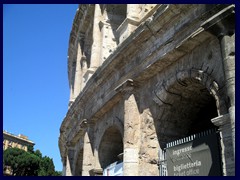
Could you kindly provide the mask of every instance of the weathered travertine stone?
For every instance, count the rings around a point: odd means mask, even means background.
[[[90,142],[88,135],[88,133],[86,133],[84,139],[83,157],[82,174],[84,176],[90,176],[89,171],[94,168],[94,158],[93,153]]]
[[[69,108],[60,128],[59,147],[63,164],[63,175],[100,175],[108,165],[119,160],[118,155],[123,153],[123,175],[146,176],[162,176],[168,174],[159,167],[166,167],[164,154],[167,143],[200,132],[213,128],[217,128],[220,134],[219,144],[221,165],[223,176],[235,175],[235,26],[234,5],[216,4],[97,4],[84,4],[79,6],[74,20],[69,42],[68,61],[68,72],[70,92]]]
[[[123,165],[123,175],[126,176],[137,176],[138,174],[139,159],[138,154],[139,156],[140,140],[140,127],[141,123],[138,109],[136,101],[133,92],[134,94],[134,86],[135,86],[134,82],[130,79],[128,79],[115,90],[119,91],[123,94],[124,100],[124,136],[123,140],[124,148],[123,154],[124,153],[123,158],[124,162]]]
[[[65,176],[72,176],[71,167],[71,165],[69,161],[69,157],[67,155],[66,161],[66,165],[63,170],[66,172],[63,172]]]
[[[218,126],[221,132],[221,144],[223,148],[220,150],[222,151],[221,153],[223,161],[223,174],[226,176],[234,176],[235,174],[234,167],[235,169],[235,163],[233,151],[232,146],[233,146],[232,142],[231,121],[229,113],[228,114],[222,115],[211,120],[214,124]]]

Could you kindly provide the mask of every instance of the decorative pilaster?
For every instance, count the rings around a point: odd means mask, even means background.
[[[129,79],[116,88],[116,91],[120,91],[123,95],[124,99],[124,137],[123,142],[124,146],[123,165],[123,172],[124,176],[137,176],[139,171],[139,160],[140,138],[140,118],[137,103],[135,97],[133,93],[134,88],[134,84],[133,80]]]
[[[230,114],[226,114],[218,117],[214,118],[211,120],[214,125],[219,127],[220,134],[221,138],[220,142],[221,146],[221,151],[223,171],[223,175],[226,176],[234,176],[235,174],[235,160],[233,155],[232,144],[232,140],[231,123]]]
[[[231,121],[232,139],[233,144],[234,158],[235,156],[235,34],[231,36],[227,35],[223,36],[220,40],[223,60],[224,69],[226,82],[227,92],[228,97],[230,101],[229,104],[229,112]]]
[[[71,166],[68,154],[66,158],[65,172],[65,176],[72,176]]]
[[[82,56],[80,43],[78,43],[77,57],[76,62],[75,80],[74,85],[74,99],[76,99],[80,92],[81,88],[81,77],[82,79],[81,72],[81,66],[80,61]]]
[[[89,137],[88,132],[86,132],[84,138],[83,155],[83,159],[82,172],[82,176],[89,176],[90,174],[90,170],[92,170],[94,166],[94,161],[93,150],[92,150],[90,141]]]
[[[94,18],[93,27],[93,34],[92,36],[94,37],[92,47],[90,64],[90,68],[91,72],[95,72],[95,70],[99,67],[100,63],[101,45],[101,32],[99,27],[99,23],[101,20],[102,16],[100,6],[99,4],[95,4]]]
[[[99,151],[98,150],[95,143],[91,143],[94,144],[93,151],[92,149],[93,155],[93,157],[92,164],[93,162],[92,169],[89,170],[90,177],[91,176],[99,176],[103,175],[103,169],[101,167],[98,154]],[[91,140],[95,139],[96,126],[95,121],[99,121],[96,119],[90,119],[93,121],[89,121],[88,126],[89,127],[88,132],[89,133],[88,136],[89,140]]]
[[[232,146],[233,152],[233,159],[235,162],[235,5],[228,5],[228,6],[215,15],[205,22],[202,26],[206,31],[208,31],[214,35],[218,38],[221,45],[221,49],[223,62],[223,66],[225,75],[225,84],[227,92],[227,97],[229,101],[228,103],[229,109],[230,126],[229,128],[231,131]]]

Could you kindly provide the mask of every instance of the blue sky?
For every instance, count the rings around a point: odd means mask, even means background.
[[[3,129],[9,132],[17,135],[22,134],[26,135],[31,140],[35,142],[34,150],[38,149],[45,155],[53,158],[56,170],[61,171],[62,167],[58,145],[59,129],[62,121],[66,114],[68,108],[69,94],[69,89],[67,71],[67,56],[69,37],[73,21],[78,5],[76,4],[43,4],[39,5],[35,4],[31,5],[23,4],[17,5],[4,5],[3,8]]]

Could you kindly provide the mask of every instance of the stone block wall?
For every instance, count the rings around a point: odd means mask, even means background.
[[[234,31],[226,22],[233,20],[232,5],[171,5],[165,4],[163,5],[121,5],[114,15],[114,11],[119,5],[85,5],[79,10],[82,14],[76,22],[84,24],[85,19],[91,19],[92,26],[80,27],[79,31],[83,33],[90,32],[92,27],[92,47],[89,68],[86,72],[90,73],[84,85],[79,92],[74,94],[75,99],[70,104],[69,109],[60,129],[59,145],[62,158],[66,171],[73,175],[89,175],[95,172],[100,172],[108,165],[118,160],[117,155],[123,152],[123,172],[124,176],[133,175],[159,175],[159,151],[163,151],[168,142],[212,128],[218,128],[221,135],[220,143],[223,175],[234,175],[235,171],[234,163],[235,159],[235,118],[234,114],[235,104],[235,79],[234,75],[235,56]],[[218,23],[219,19],[223,21],[226,29],[223,31]],[[119,37],[119,32],[125,29],[131,31],[125,32],[125,37]],[[222,39],[222,35],[216,35],[216,31],[224,32],[226,37]],[[69,76],[70,84],[78,79]],[[77,70],[77,63],[75,69],[70,66],[69,73]],[[74,57],[70,50],[70,59]],[[70,151],[75,153],[70,158]],[[69,65],[74,61],[69,59]],[[227,77],[231,78],[228,82]]]

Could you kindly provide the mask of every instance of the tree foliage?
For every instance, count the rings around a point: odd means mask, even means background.
[[[9,148],[4,151],[3,159],[5,167],[6,166],[10,166],[12,170],[12,175],[15,176],[34,176],[38,175],[38,171],[40,162],[40,158],[32,154],[21,149],[15,148]]]
[[[55,171],[55,176],[62,176],[62,171]]]
[[[31,145],[27,145],[27,151],[31,153],[34,153],[34,147]]]
[[[42,157],[42,153],[38,150],[29,152],[27,152],[21,149],[15,148],[9,148],[4,151],[3,156],[3,162],[4,166],[8,166],[11,167],[13,176],[61,176],[61,172],[55,171],[55,167],[52,159],[47,156]]]
[[[39,176],[54,176],[55,174],[55,168],[53,162],[53,160],[46,156],[45,156],[41,159],[40,163]]]
[[[42,158],[42,152],[41,154],[40,150],[37,150],[34,152],[33,153],[40,158]]]

